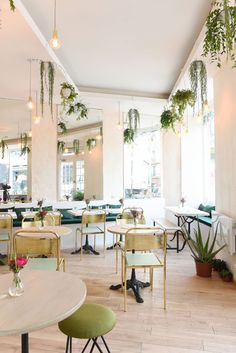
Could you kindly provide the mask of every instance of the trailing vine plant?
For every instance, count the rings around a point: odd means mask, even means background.
[[[77,114],[77,120],[88,118],[88,108],[82,103],[77,101],[78,94],[75,89],[75,87],[67,82],[63,82],[61,85],[60,95],[61,97],[61,101],[63,108],[64,113],[68,116],[72,115],[73,114]]]
[[[133,143],[135,138],[136,132],[137,134],[138,127],[140,124],[140,114],[138,110],[136,109],[130,109],[127,114],[128,122],[128,127],[125,129],[123,134],[124,138],[124,143],[129,144]]]
[[[76,119],[78,120],[86,118],[87,120],[88,116],[88,110],[86,106],[82,103],[80,102],[78,102],[74,104],[70,104],[68,109],[66,113],[68,115],[77,114],[77,118]]]
[[[58,152],[59,153],[63,154],[65,151],[65,149],[66,145],[64,141],[62,141],[58,140],[57,144],[57,148]]]
[[[2,139],[0,141],[1,158],[4,159],[5,155],[5,152],[8,147],[7,143]]]
[[[195,96],[193,92],[194,91],[182,89],[184,90],[177,90],[177,92],[173,95],[172,96],[170,102],[171,103],[170,108],[166,109],[165,109],[161,115],[161,128],[166,129],[166,130],[171,129],[175,132],[175,126],[177,123],[180,124],[183,122],[184,113],[188,105],[192,107],[194,106],[195,102]]]
[[[77,139],[76,138],[73,142],[73,151],[77,156],[79,154],[80,150],[80,141]]]
[[[135,134],[134,130],[129,128],[126,128],[124,131],[123,135],[124,137],[124,143],[129,144],[133,143],[134,142]]]
[[[204,104],[207,100],[207,72],[206,67],[203,61],[201,60],[196,60],[191,63],[189,70],[189,74],[191,85],[191,89],[194,94],[195,100],[195,102],[199,100],[200,101],[202,112],[204,109]]]
[[[211,63],[216,63],[219,68],[221,67],[222,63],[222,57],[226,56],[227,61],[229,59],[232,63],[232,67],[235,68],[236,66],[235,48],[236,40],[236,6],[230,6],[230,0],[216,0],[213,2],[214,6],[207,17],[206,24],[206,31],[203,44],[203,56],[211,56]]]
[[[20,136],[21,149],[21,153],[20,155],[22,156],[27,154],[31,152],[30,151],[28,140],[28,134],[26,133],[22,133]]]
[[[43,117],[44,111],[44,97],[45,85],[48,91],[48,100],[50,108],[51,115],[53,118],[53,93],[54,89],[55,71],[54,64],[51,62],[40,61],[40,82],[41,86],[40,91],[40,96],[41,112]]]
[[[14,12],[15,11],[15,7],[14,0],[9,0],[11,12],[12,10]]]
[[[88,148],[89,152],[90,151],[94,148],[96,147],[96,139],[95,138],[91,138],[87,140],[86,144]]]
[[[61,133],[64,134],[67,132],[67,127],[65,123],[61,121],[57,124],[58,126],[61,130]]]

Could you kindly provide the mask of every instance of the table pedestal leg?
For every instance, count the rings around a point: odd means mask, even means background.
[[[119,242],[115,243],[115,244],[111,246],[106,248],[106,250],[111,250],[116,248],[117,246],[120,247],[120,243]],[[123,241],[123,237],[120,233],[120,241]]]
[[[95,250],[89,243],[88,239],[88,235],[86,235],[86,239],[85,243],[82,247],[82,251],[89,252],[90,252],[96,255],[100,255],[100,253]],[[80,249],[74,251],[70,254],[77,254],[81,252],[81,247]]]
[[[21,338],[22,353],[29,353],[29,340],[28,333],[24,334],[23,335],[22,333]]]
[[[137,302],[139,303],[143,303],[144,301],[141,296],[140,293],[140,288],[145,288],[150,286],[150,283],[148,282],[143,282],[136,279],[136,276],[135,269],[132,269],[131,277],[130,279],[126,281],[127,290],[130,289],[132,289],[135,296]],[[110,288],[112,290],[117,290],[123,287],[121,286],[123,285],[119,284],[117,285],[111,285]]]

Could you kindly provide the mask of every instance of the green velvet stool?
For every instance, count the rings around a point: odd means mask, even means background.
[[[92,353],[96,345],[99,352],[103,353],[97,341],[98,337],[101,337],[104,344],[108,353],[110,353],[109,349],[107,345],[103,336],[109,332],[113,329],[116,323],[116,316],[112,310],[105,306],[98,304],[84,304],[73,314],[69,317],[58,324],[59,328],[67,337],[66,349],[65,353],[72,353],[72,338],[84,339],[88,339],[86,344],[82,351],[84,353],[90,342],[92,342],[90,353]]]

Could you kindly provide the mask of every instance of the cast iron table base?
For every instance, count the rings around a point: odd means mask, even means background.
[[[88,240],[88,236],[86,233],[86,239],[85,243],[82,247],[83,252],[87,252],[90,253],[90,252],[96,255],[100,255],[99,251],[98,253],[89,243]],[[70,253],[72,254],[77,254],[81,252],[81,248],[77,250],[75,249],[76,250]]]
[[[135,296],[137,302],[139,303],[143,303],[144,301],[141,296],[140,293],[140,288],[145,288],[150,286],[150,283],[148,282],[143,282],[136,279],[135,269],[132,269],[131,277],[130,279],[126,281],[127,290],[130,289],[132,289]],[[112,290],[117,290],[123,287],[121,286],[123,285],[119,284],[117,285],[111,285],[110,288]]]
[[[115,244],[111,246],[106,248],[106,250],[110,250],[114,249],[118,246],[119,248],[121,246],[119,242],[116,242]],[[120,236],[120,241],[123,241],[123,237],[121,233]]]
[[[24,333],[26,334],[22,334],[21,337],[21,348],[22,346],[21,352],[24,353],[29,353],[29,340],[28,333]]]

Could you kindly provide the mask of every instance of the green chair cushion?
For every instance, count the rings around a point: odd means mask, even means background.
[[[116,323],[116,316],[113,311],[105,306],[98,304],[83,304],[76,312],[66,319],[58,323],[59,328],[65,335],[76,338],[84,339],[88,339],[97,337],[102,336],[111,331],[114,327]]]
[[[50,270],[55,271],[57,268],[57,259],[55,258],[29,258],[27,265],[24,268],[27,270]]]
[[[121,205],[115,204],[107,204],[107,207],[115,209],[121,208]]]
[[[68,208],[66,209],[57,209],[57,211],[59,211],[61,213],[62,217],[62,219],[73,219],[73,215],[68,212],[70,210],[72,210],[72,208]]]
[[[156,266],[161,265],[156,256],[152,253],[137,253],[137,252],[133,254],[134,253],[128,252],[130,253],[126,253],[126,257],[127,265],[132,267],[133,266]]]
[[[201,223],[211,227],[212,225],[212,219],[210,217],[206,216],[200,216],[199,218],[198,216],[198,221]]]
[[[212,215],[213,214],[211,214],[214,209],[215,211],[215,206],[209,205],[205,205],[205,206],[202,204],[200,204],[198,208],[200,210],[208,213],[210,218]]]
[[[24,208],[15,208],[15,212],[17,215],[17,220],[20,221],[23,219],[22,214],[21,213],[26,211],[26,210],[25,206]],[[30,210],[33,210],[33,208],[30,208]]]
[[[89,226],[87,227],[83,227],[82,230],[84,234],[92,234],[99,233],[103,233],[103,231],[100,227],[94,226]],[[81,228],[76,229],[81,232]]]
[[[7,208],[2,208],[1,207],[0,212],[8,212],[8,210],[11,210],[13,212],[15,209],[15,207],[11,207]]]
[[[49,211],[53,211],[53,207],[51,206],[46,206],[41,208],[44,210]],[[39,209],[39,207],[35,207],[34,210],[34,211],[38,211]]]
[[[0,232],[0,241],[9,241],[10,239],[9,234],[1,234]]]
[[[98,208],[102,209],[106,209],[106,205],[95,205],[97,206],[92,206],[89,208],[94,209],[100,209]]]

